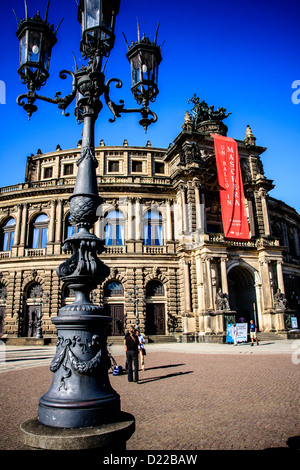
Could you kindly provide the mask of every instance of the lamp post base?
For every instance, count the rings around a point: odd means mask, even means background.
[[[126,443],[135,431],[135,419],[130,413],[121,412],[117,421],[94,427],[69,429],[52,427],[41,424],[37,418],[29,420],[21,424],[20,429],[21,440],[24,445],[29,448],[43,450],[98,450],[103,452],[114,451],[122,451],[126,450]]]

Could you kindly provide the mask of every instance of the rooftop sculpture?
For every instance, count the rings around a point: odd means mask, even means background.
[[[193,102],[194,106],[191,112],[193,113],[191,117],[194,125],[197,126],[201,123],[207,121],[222,121],[226,118],[233,113],[227,113],[225,108],[221,107],[214,111],[214,106],[208,106],[206,102],[203,100],[200,102],[199,98],[195,95],[187,102],[189,103]]]

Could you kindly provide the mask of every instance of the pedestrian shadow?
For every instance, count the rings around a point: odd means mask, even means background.
[[[281,447],[267,448],[263,450],[268,452],[273,451],[291,451],[295,450],[299,451],[300,449],[300,436],[293,436],[291,437],[286,440],[287,447]]]
[[[146,383],[160,380],[167,379],[172,377],[176,377],[186,375],[194,372],[192,371],[186,371],[188,372],[183,372],[173,373],[162,376],[155,377],[142,379],[143,380],[139,379],[139,383],[142,384],[146,384]]]
[[[149,370],[161,369],[175,367],[183,366],[186,364],[171,364],[169,365],[165,365],[146,368],[147,372]]]

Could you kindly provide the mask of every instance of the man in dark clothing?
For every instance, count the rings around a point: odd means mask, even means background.
[[[138,366],[139,368],[138,361],[138,352],[139,340],[137,336],[133,327],[130,327],[129,332],[125,336],[124,342],[126,354],[128,373],[128,382],[133,382],[133,371],[132,362],[134,365],[134,372],[135,382],[139,383]]]

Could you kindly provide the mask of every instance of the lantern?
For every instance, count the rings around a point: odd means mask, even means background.
[[[20,20],[19,27],[16,33],[20,43],[20,48],[19,67],[18,72],[23,83],[27,84],[27,86],[31,91],[38,90],[44,85],[49,75],[49,67],[52,48],[57,41],[56,35],[57,29],[54,33],[54,27],[47,24],[47,12],[44,21],[41,17],[39,12],[32,18],[28,18],[26,2],[26,20]]]
[[[159,91],[158,88],[158,68],[162,59],[161,54],[161,48],[156,43],[157,31],[155,37],[155,41],[152,43],[144,34],[141,40],[138,28],[138,41],[129,47],[127,42],[128,51],[126,55],[130,63],[131,67],[132,88],[131,89],[136,100],[140,104],[148,105],[149,101],[155,101],[157,95]]]
[[[118,14],[120,5],[120,0],[80,0],[78,11],[78,20],[81,25],[81,42],[80,49],[85,58],[92,58],[96,53],[108,56],[114,45],[115,37],[114,32],[116,15]]]

